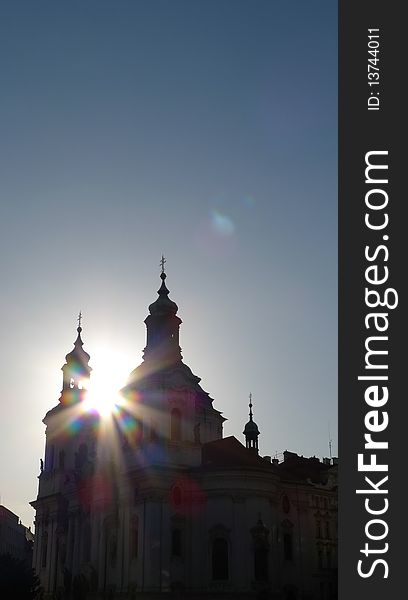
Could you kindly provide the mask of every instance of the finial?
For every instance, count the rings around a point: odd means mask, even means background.
[[[78,317],[77,322],[78,320],[78,326],[77,330],[79,334],[82,330],[81,324],[82,318],[82,313],[80,310]]]
[[[249,413],[250,421],[254,420],[253,419],[252,406],[253,406],[252,401],[252,393],[250,393],[249,396],[249,407],[250,411]]]
[[[164,266],[167,261],[166,260],[163,254],[162,253],[162,257],[160,262],[161,270],[161,274],[165,274],[165,266]]]

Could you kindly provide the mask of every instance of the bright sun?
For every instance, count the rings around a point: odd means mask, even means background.
[[[85,410],[96,410],[103,417],[109,416],[115,408],[123,399],[119,394],[119,390],[124,386],[129,370],[129,358],[115,353],[107,348],[100,347],[93,352],[92,361],[93,369],[88,387],[87,397],[84,403]]]

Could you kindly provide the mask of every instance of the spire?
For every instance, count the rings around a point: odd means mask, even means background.
[[[257,424],[253,421],[253,417],[252,406],[253,408],[252,399],[252,392],[249,395],[249,420],[244,429],[243,434],[245,435],[246,443],[246,448],[255,450],[258,454],[258,437],[260,433]]]
[[[86,388],[86,383],[89,379],[92,368],[89,365],[90,356],[83,348],[83,342],[81,336],[82,329],[81,325],[82,319],[82,312],[79,312],[78,319],[77,336],[75,341],[73,350],[65,356],[66,363],[62,366],[63,376],[63,387],[61,401],[70,403],[78,399],[78,395],[85,386]]]
[[[176,362],[181,360],[181,350],[179,346],[179,327],[182,321],[177,315],[178,305],[169,298],[169,291],[165,283],[167,276],[165,270],[166,259],[163,254],[160,262],[161,270],[160,277],[162,282],[158,292],[157,290],[158,298],[149,307],[149,314],[145,321],[147,329],[147,342],[144,354],[145,359],[155,358],[159,360],[163,366]]]

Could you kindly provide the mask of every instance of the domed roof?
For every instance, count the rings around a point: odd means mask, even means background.
[[[159,298],[149,306],[149,310],[150,314],[156,316],[175,315],[178,310],[178,305],[168,297],[169,291],[165,285],[166,273],[163,271],[160,275],[162,282],[160,289],[158,291]]]
[[[81,338],[82,327],[80,325],[77,329],[78,334],[76,339],[74,343],[74,349],[65,356],[67,365],[74,363],[83,366],[88,366],[89,361],[91,356],[83,349],[83,342]]]
[[[249,420],[251,421],[248,421],[244,428],[244,432],[243,430],[244,435],[250,434],[254,434],[259,435],[260,433],[258,426],[253,420]]]

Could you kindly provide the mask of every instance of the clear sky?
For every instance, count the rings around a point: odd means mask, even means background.
[[[75,340],[77,312],[82,309],[84,347],[91,355],[91,365],[120,384],[140,361],[145,341],[144,318],[160,284],[159,260],[163,251],[167,258],[167,283],[182,319],[181,342],[184,358],[227,419],[223,433],[240,439],[248,414],[248,393],[253,393],[254,417],[261,431],[260,450],[263,455],[290,450],[306,455],[328,456],[328,422],[333,437],[333,454],[337,453],[337,2],[324,0],[121,0],[41,1],[3,0],[0,4],[0,265],[1,275],[0,314],[2,341],[0,348],[0,501],[18,514],[28,526],[35,515],[28,502],[36,497],[39,467],[45,441],[42,418],[57,402],[62,383],[61,367]]]

